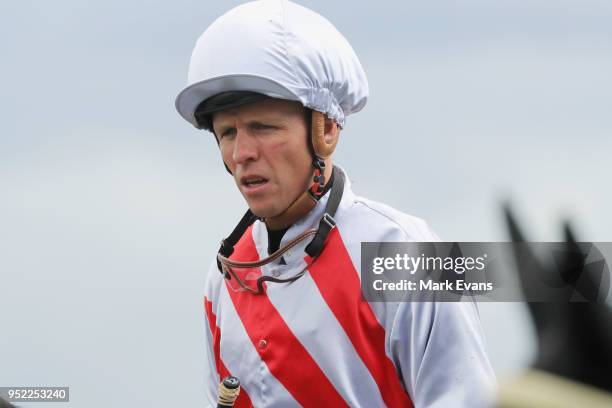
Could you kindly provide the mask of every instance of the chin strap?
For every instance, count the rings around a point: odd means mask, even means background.
[[[313,166],[315,169],[312,183],[309,189],[304,191],[287,209],[277,216],[265,218],[265,222],[268,227],[273,230],[280,230],[288,227],[311,211],[315,207],[317,202],[320,198],[324,190],[325,184],[325,175],[324,177],[325,164],[324,160],[315,155],[313,159]]]
[[[310,257],[315,258],[321,253],[328,235],[335,226],[336,222],[333,218],[338,208],[343,194],[345,178],[344,173],[338,167],[334,166],[334,180],[331,188],[330,195],[326,204],[325,212],[319,223],[317,232],[312,240],[305,249],[305,251]]]
[[[302,193],[287,209],[277,216],[265,218],[263,221],[265,222],[266,226],[272,230],[280,230],[288,227],[307,214],[315,207],[318,200],[308,189]]]
[[[338,136],[325,139],[325,114],[311,109],[310,134],[310,141],[312,156],[312,165],[314,169],[313,180],[309,188],[298,197],[287,209],[277,216],[269,217],[264,220],[267,226],[273,230],[280,230],[288,227],[307,214],[312,210],[323,193],[325,186],[325,159],[331,156],[338,142]]]
[[[324,160],[315,154],[314,153],[313,162],[313,166],[315,169],[315,173],[313,178],[313,182],[309,191],[314,195],[318,197],[322,194],[325,186],[325,164]]]

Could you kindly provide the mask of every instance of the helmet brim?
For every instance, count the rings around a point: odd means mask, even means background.
[[[255,75],[245,74],[230,74],[209,79],[189,85],[179,93],[175,101],[175,105],[177,110],[182,117],[197,128],[200,128],[195,116],[195,110],[202,102],[213,96],[224,92],[233,91],[248,91],[263,94],[273,98],[300,101],[300,98],[283,85],[269,78]]]

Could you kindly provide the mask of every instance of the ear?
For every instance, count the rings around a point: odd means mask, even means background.
[[[322,113],[314,110],[312,110],[312,130],[311,139],[315,154],[324,159],[330,157],[334,151],[339,139],[339,132],[340,130],[337,124],[334,120],[327,117]]]

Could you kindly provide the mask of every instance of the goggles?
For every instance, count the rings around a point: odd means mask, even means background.
[[[334,179],[329,198],[326,204],[324,213],[320,220],[317,228],[306,230],[269,256],[263,259],[249,262],[235,260],[229,258],[234,251],[234,247],[256,218],[252,212],[248,209],[230,235],[222,241],[216,258],[218,269],[223,275],[230,289],[237,291],[245,291],[254,294],[261,294],[265,292],[265,282],[286,283],[293,282],[305,274],[307,270],[322,252],[328,235],[335,227],[336,223],[333,217],[340,203],[343,193],[345,176],[341,169],[334,166]],[[310,241],[304,249],[304,262],[300,268],[283,268],[280,264],[278,270],[267,266],[281,258],[288,251],[307,239]],[[282,269],[286,270],[281,274],[275,273]]]
[[[257,261],[247,262],[242,262],[230,259],[220,254],[217,255],[217,259],[221,266],[223,274],[230,289],[237,292],[249,292],[253,294],[261,294],[265,292],[266,282],[283,283],[287,283],[292,282],[304,275],[310,265],[314,262],[315,258],[309,256],[304,258],[306,264],[299,268],[294,268],[285,273],[280,278],[275,269],[265,267],[273,263],[283,256],[287,251],[313,236],[317,234],[317,229],[309,229],[295,238],[266,258]],[[271,269],[271,272],[265,273],[261,272],[266,269]]]

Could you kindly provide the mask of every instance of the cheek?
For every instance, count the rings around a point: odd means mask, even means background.
[[[273,166],[275,166],[275,172],[278,176],[279,180],[283,180],[283,184],[287,186],[292,190],[301,190],[308,187],[312,174],[312,159],[309,151],[306,145],[299,145],[295,144],[289,148],[285,145],[274,151],[274,156],[277,159]]]
[[[233,150],[232,146],[228,144],[223,144],[223,143],[219,145],[221,157],[224,163],[233,171],[233,164],[232,159],[233,153],[232,155]]]
[[[271,162],[275,162],[282,163],[283,167],[294,176],[299,173],[302,173],[309,170],[312,159],[310,153],[306,144],[284,142],[273,146],[268,150],[270,159],[274,158]]]

